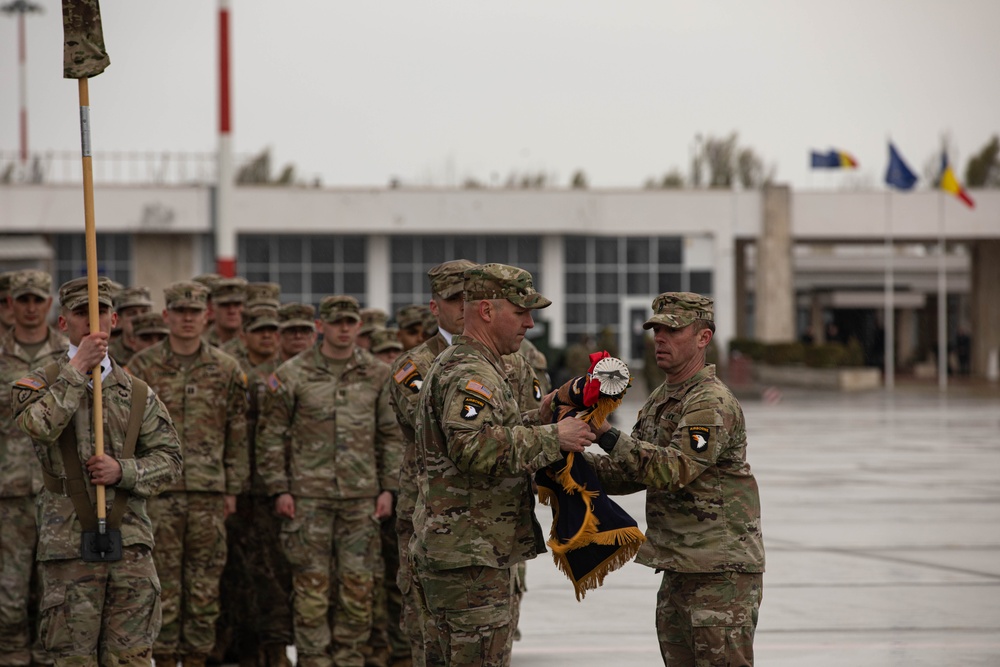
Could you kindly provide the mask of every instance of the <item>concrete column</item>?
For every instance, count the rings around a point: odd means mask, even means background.
[[[747,249],[751,242],[744,240],[735,241],[734,263],[734,274],[736,283],[735,290],[735,317],[736,337],[740,339],[746,339],[750,337],[750,329],[747,312],[747,299],[749,280],[746,257]]]
[[[896,310],[897,320],[895,330],[895,347],[898,363],[904,365],[910,365],[913,361],[917,350],[916,331],[917,324],[915,310],[910,308]]]
[[[389,238],[384,235],[372,235],[367,238],[367,245],[366,267],[367,271],[366,292],[366,307],[378,308],[391,314],[391,266],[389,245]]]
[[[714,238],[714,261],[715,271],[713,281],[713,291],[716,331],[714,337],[718,350],[718,362],[720,372],[724,372],[728,364],[728,347],[732,339],[736,336],[737,326],[737,314],[738,292],[736,277],[736,244],[731,228],[718,230]]]
[[[970,306],[972,347],[971,370],[974,376],[997,380],[997,359],[1000,355],[1000,273],[1000,240],[995,239],[985,240],[980,239],[970,244],[972,249]]]
[[[163,290],[168,284],[181,280],[187,280],[201,271],[196,268],[201,264],[196,262],[197,250],[194,235],[184,234],[135,234],[134,239],[133,273],[136,286],[144,286],[149,288],[154,302],[154,310],[160,310],[164,307]]]
[[[536,311],[536,315],[548,323],[549,345],[558,348],[564,348],[566,344],[565,269],[565,247],[562,236],[544,236],[541,240],[541,265],[545,271],[540,277],[535,277],[536,289],[552,301],[552,305],[540,311]]]
[[[826,342],[826,336],[824,319],[823,314],[823,305],[817,292],[813,291],[810,295],[810,316],[809,325],[812,329],[813,339],[816,344],[822,344]]]
[[[756,315],[755,320],[756,338],[763,342],[790,342],[795,340],[794,311],[794,293],[792,275],[792,251],[790,201],[790,187],[782,185],[765,187],[763,194],[763,223],[758,248],[755,278]]]

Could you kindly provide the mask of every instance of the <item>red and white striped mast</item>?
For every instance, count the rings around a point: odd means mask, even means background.
[[[230,0],[219,0],[219,118],[218,175],[216,205],[215,235],[216,249],[216,273],[226,277],[236,276],[236,241],[231,212],[231,203],[234,184],[231,131],[230,46],[229,42],[230,12]]]
[[[5,14],[16,14],[18,23],[17,29],[18,34],[19,104],[19,120],[20,160],[23,166],[27,163],[28,155],[28,136],[26,54],[26,39],[25,14],[31,12],[42,12],[42,7],[24,0],[14,0],[0,8]]]

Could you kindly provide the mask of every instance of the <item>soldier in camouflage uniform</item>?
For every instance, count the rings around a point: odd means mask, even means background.
[[[8,299],[10,292],[10,282],[15,272],[5,272],[0,275],[0,337],[4,336],[13,326],[14,322],[12,309]]]
[[[169,333],[161,313],[154,313],[150,312],[137,316],[133,321],[133,331],[136,341],[137,353],[165,339]]]
[[[45,485],[36,508],[40,529],[38,555],[42,594],[40,634],[56,665],[151,665],[153,640],[160,627],[160,585],[151,555],[153,536],[146,510],[146,499],[181,473],[182,459],[177,436],[165,407],[152,391],[146,395],[133,454],[122,455],[132,409],[133,379],[107,355],[109,332],[114,321],[108,280],[98,281],[100,332],[90,334],[86,277],[65,283],[60,290],[61,312],[58,327],[69,335],[70,349],[51,369],[39,369],[14,383],[12,394],[18,425],[31,439],[44,472]],[[84,502],[92,502],[95,484],[105,484],[110,528],[116,528],[113,499],[119,494],[128,494],[120,526],[122,558],[116,561],[88,562],[81,560],[81,520],[77,515],[68,480],[75,469],[83,474]],[[91,421],[93,396],[87,374],[100,363],[102,368],[102,387],[105,454],[95,456]],[[67,428],[75,432],[77,457],[66,460],[59,439]]]
[[[422,305],[410,305],[402,308],[396,313],[395,322],[399,330],[398,337],[405,351],[415,347],[424,341],[423,327],[425,315],[428,311],[427,307]]]
[[[388,365],[392,365],[398,357],[403,351],[403,346],[398,337],[398,330],[394,327],[387,327],[389,328],[375,330],[372,334],[372,345],[370,350],[375,356]]]
[[[243,311],[245,352],[239,360],[248,377],[249,401],[247,420],[251,474],[251,489],[237,498],[237,512],[226,519],[229,553],[220,588],[222,605],[216,654],[222,644],[231,644],[241,665],[258,665],[262,667],[280,667],[288,664],[286,646],[292,643],[291,571],[278,542],[280,524],[274,513],[274,504],[263,485],[256,465],[255,436],[260,408],[267,390],[267,380],[278,367],[278,312],[270,305],[253,305]],[[248,295],[248,302],[262,303]]]
[[[8,279],[9,305],[14,320],[13,328],[0,339],[0,478],[0,522],[3,532],[0,542],[0,665],[28,665],[31,661],[31,636],[36,628],[37,598],[29,604],[37,538],[35,519],[35,498],[41,487],[41,472],[30,440],[15,424],[9,389],[12,383],[30,372],[64,356],[68,345],[63,335],[49,328],[46,320],[51,304],[51,277],[45,272],[30,270],[9,275]]]
[[[247,396],[246,375],[233,358],[203,341],[207,292],[198,282],[179,282],[165,288],[166,309],[162,312],[170,333],[167,339],[134,356],[128,370],[154,388],[168,409],[178,431],[185,460],[184,476],[148,504],[156,538],[155,563],[163,586],[163,627],[154,647],[158,664],[173,666],[181,656],[186,667],[201,667],[215,642],[215,623],[219,614],[218,584],[226,558],[225,518],[236,510],[236,496],[246,488],[249,476],[246,424]]]
[[[428,665],[509,665],[513,632],[514,566],[544,551],[544,539],[534,514],[529,465],[555,462],[566,451],[582,452],[595,436],[580,420],[565,420],[557,424],[527,426],[506,375],[501,356],[517,352],[526,331],[533,326],[531,311],[551,303],[533,289],[530,273],[512,266],[489,264],[466,270],[464,278],[464,333],[439,355],[423,380],[416,412],[416,460],[419,471],[410,552],[427,617],[423,619],[425,659]],[[536,425],[549,415],[547,400],[539,410],[524,414]]]
[[[150,312],[153,305],[149,289],[144,287],[134,287],[121,290],[114,297],[114,306],[121,330],[121,334],[111,344],[109,352],[110,356],[121,365],[126,366],[130,360],[139,350],[139,344],[135,336],[133,323],[136,316]]]
[[[653,391],[641,410],[630,436],[606,425],[600,429],[598,442],[611,456],[590,458],[611,489],[622,481],[636,483],[646,488],[647,540],[638,552],[637,561],[664,573],[657,598],[656,627],[664,664],[752,665],[754,635],[761,598],[764,561],[758,488],[746,459],[746,428],[741,407],[728,388],[716,377],[714,365],[705,365],[705,353],[714,333],[713,300],[698,294],[667,292],[653,300],[653,314],[643,326],[654,331],[657,365],[666,372],[667,380]]]
[[[360,667],[365,663],[362,652],[371,632],[374,558],[378,543],[378,520],[390,515],[398,478],[400,441],[399,429],[388,403],[388,367],[354,344],[361,324],[357,300],[347,296],[331,296],[320,302],[323,342],[284,363],[269,379],[270,391],[262,411],[257,432],[257,461],[268,495],[276,496],[275,511],[282,517],[281,542],[293,571],[295,641],[299,664],[305,667],[338,665]]]
[[[248,283],[244,278],[224,278],[214,282],[210,295],[215,321],[211,328],[207,333],[206,338],[209,344],[220,348],[232,340],[240,337],[242,329],[242,312],[245,306],[247,295],[246,290]]]
[[[280,305],[280,284],[267,282],[247,283],[244,291],[246,300],[241,310],[241,314],[249,309],[259,306],[266,306],[276,310]],[[237,359],[245,367],[244,361],[247,357],[247,348],[243,335],[236,335],[221,346],[222,350]],[[242,331],[245,335],[246,329],[246,318],[241,315]]]
[[[306,350],[312,348],[317,338],[315,315],[315,308],[310,304],[293,303],[283,304],[278,310],[279,322],[279,337],[280,357],[282,362],[286,361]]]
[[[364,308],[360,310],[361,322],[361,326],[357,340],[356,345],[364,349],[370,350],[372,342],[372,335],[376,330],[386,328],[388,321],[388,314],[383,310],[376,308]]]

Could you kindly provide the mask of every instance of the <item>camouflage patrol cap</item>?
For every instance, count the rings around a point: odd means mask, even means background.
[[[360,309],[358,301],[353,297],[344,295],[326,296],[320,303],[320,319],[328,323],[333,323],[345,319],[352,319],[356,321],[360,321]]]
[[[28,269],[16,272],[11,278],[10,287],[10,296],[14,299],[26,294],[32,294],[43,298],[47,298],[51,297],[52,281],[51,275],[43,271],[32,269]]]
[[[517,306],[530,309],[540,309],[551,305],[551,301],[540,294],[534,289],[531,274],[526,270],[516,267],[495,263],[490,263],[467,269],[464,274],[465,302],[487,299],[505,299]]]
[[[266,305],[258,305],[245,309],[242,314],[243,329],[247,332],[251,332],[260,329],[269,327],[277,329],[279,325],[278,313],[277,309]]]
[[[192,278],[192,281],[202,284],[210,293],[217,282],[224,279],[222,275],[215,273],[203,273]]]
[[[260,305],[270,306],[275,309],[280,308],[280,285],[272,282],[254,282],[246,284],[246,306],[249,308]]]
[[[89,304],[88,277],[80,277],[64,283],[59,290],[59,302],[62,307],[71,311]],[[113,301],[111,293],[112,283],[110,279],[102,276],[97,278],[97,295],[99,303],[105,305],[109,308],[113,308]]]
[[[132,321],[133,331],[134,335],[139,336],[150,334],[169,334],[169,330],[165,324],[163,317],[160,313],[152,312],[137,315]]]
[[[11,280],[16,272],[11,271],[0,274],[0,297],[4,297],[8,295],[10,291]]]
[[[462,292],[464,288],[464,274],[466,270],[476,267],[475,263],[465,259],[459,259],[442,263],[430,269],[427,274],[430,281],[432,292],[444,299],[448,299]]]
[[[426,337],[432,336],[437,333],[439,329],[439,324],[436,316],[429,310],[424,314],[423,325],[423,332]]]
[[[119,311],[131,307],[153,307],[150,289],[143,287],[132,287],[130,288],[125,288],[114,294],[113,300],[115,309]]]
[[[282,305],[278,310],[279,324],[279,330],[298,327],[306,327],[311,329],[315,329],[315,309],[313,305],[294,302]]]
[[[211,299],[214,304],[243,303],[247,300],[247,281],[243,278],[235,277],[237,278],[224,278],[215,282],[211,290]]]
[[[653,315],[643,324],[643,329],[650,329],[657,324],[661,324],[671,328],[684,328],[699,319],[709,321],[714,321],[714,303],[712,299],[695,293],[685,292],[667,292],[659,295],[652,302]]]
[[[424,307],[419,305],[408,305],[397,311],[395,318],[397,326],[401,329],[405,329],[418,324],[422,325],[425,312]]]
[[[168,285],[164,290],[166,309],[178,309],[182,308],[207,309],[208,290],[202,283],[190,281],[180,281]]]
[[[364,308],[360,310],[362,326],[359,333],[362,335],[371,334],[374,330],[386,327],[388,319],[388,314],[383,310],[376,308]]]
[[[372,334],[372,339],[371,352],[376,353],[392,349],[396,349],[402,351],[403,346],[398,337],[399,329],[392,327],[377,329]]]

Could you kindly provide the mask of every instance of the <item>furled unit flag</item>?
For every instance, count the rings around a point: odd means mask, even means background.
[[[103,72],[111,62],[105,47],[98,0],[62,0],[64,36],[64,78],[80,79],[93,77]]]
[[[857,160],[852,156],[845,152],[832,149],[825,153],[814,151],[811,152],[811,168],[846,168],[850,169],[857,168],[858,164]]]
[[[974,208],[974,202],[962,186],[958,181],[949,163],[947,153],[942,153],[942,167],[939,181],[939,185],[942,190],[956,196],[970,208]]]
[[[886,171],[885,180],[886,184],[901,190],[908,190],[912,189],[918,179],[915,173],[909,168],[896,149],[890,141],[889,146],[889,164]]]

